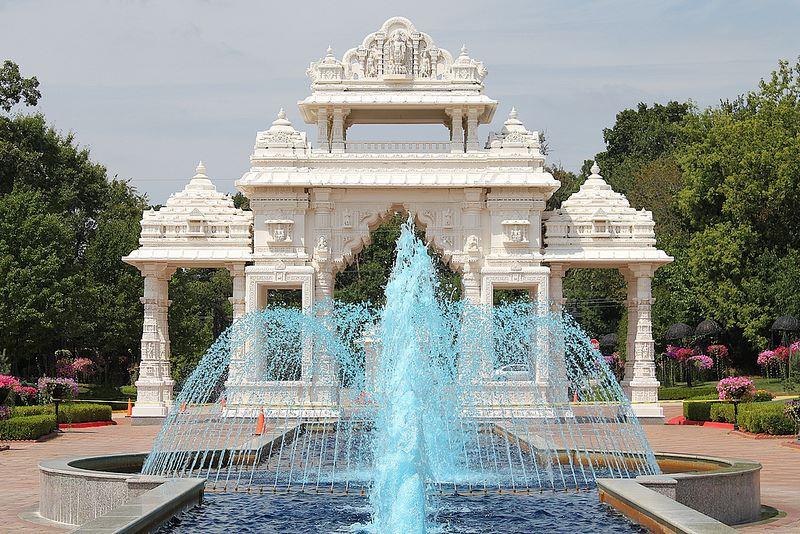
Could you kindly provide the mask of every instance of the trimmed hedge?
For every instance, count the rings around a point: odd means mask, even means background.
[[[711,412],[712,406],[721,402],[718,400],[712,400],[702,401],[688,400],[683,403],[683,414],[686,419],[697,421],[711,421]]]
[[[739,428],[747,432],[758,434],[786,435],[795,433],[796,429],[794,421],[784,413],[786,403],[780,402],[751,402],[740,404],[738,418]],[[734,423],[734,408],[732,404],[727,402],[686,402],[684,406],[684,415],[689,419],[700,421],[712,421]],[[706,408],[710,412],[707,419],[696,419],[695,417],[702,417]],[[685,413],[691,413],[694,417],[690,417]],[[687,409],[688,404],[695,406]]]
[[[87,403],[64,403],[59,406],[59,423],[79,423],[99,421],[112,421],[112,408],[110,405]],[[45,415],[54,416],[54,405],[38,405],[36,406],[22,406],[13,408],[12,417],[20,417],[38,415]]]
[[[788,416],[784,413],[785,407],[785,403],[780,402],[776,403],[753,403],[745,405],[747,409],[739,412],[739,425],[740,429],[757,434],[783,435],[794,434],[797,430],[795,422]]]
[[[128,385],[126,386],[121,386],[119,389],[120,393],[124,396],[129,397],[134,397],[134,399],[137,395],[137,390],[136,386]]]
[[[54,415],[32,415],[30,416],[14,417],[0,421],[0,439],[5,440],[35,440],[56,430],[56,424]]]
[[[658,395],[659,400],[680,400],[693,398],[703,396],[708,396],[712,394],[716,395],[717,393],[716,386],[713,385],[709,386],[685,387],[665,387],[659,388]]]

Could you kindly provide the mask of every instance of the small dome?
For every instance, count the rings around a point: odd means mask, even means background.
[[[186,190],[193,191],[216,191],[216,188],[209,178],[206,174],[206,167],[201,160],[196,167],[196,173],[192,178],[185,188]]]
[[[711,319],[707,319],[698,324],[695,330],[695,335],[699,337],[708,337],[713,336],[721,332],[722,328],[716,322]]]
[[[676,323],[669,326],[663,338],[668,341],[675,341],[689,338],[694,335],[694,329],[689,325],[685,323]]]
[[[296,131],[291,122],[286,118],[286,114],[283,108],[280,108],[276,120],[272,122],[272,124],[268,131],[272,133],[284,132],[285,133],[295,133]]]
[[[800,331],[800,321],[796,318],[792,316],[786,315],[788,316],[782,316],[775,320],[771,327],[771,331],[776,331],[793,332]]]

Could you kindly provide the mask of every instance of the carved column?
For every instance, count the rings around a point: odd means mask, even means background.
[[[324,152],[330,151],[330,141],[329,120],[327,108],[319,108],[317,115],[317,149]]]
[[[630,266],[632,278],[635,282],[635,298],[633,304],[636,310],[635,325],[635,336],[633,340],[633,366],[626,365],[626,375],[622,384],[633,405],[634,411],[639,418],[663,418],[663,411],[657,402],[659,382],[656,378],[654,356],[654,341],[652,335],[651,311],[652,303],[651,283],[654,269],[648,264]]]
[[[561,329],[556,327],[553,331],[546,334],[548,338],[545,344],[546,352],[552,355],[552,367],[557,376],[555,380],[550,381],[551,386],[547,394],[555,403],[565,403],[569,401],[567,388],[568,380],[565,358],[565,332]],[[551,313],[559,314],[563,311],[566,301],[563,295],[563,280],[568,268],[562,264],[549,264],[549,306]],[[557,326],[561,324],[557,322]]]
[[[168,318],[168,310],[170,302],[168,298],[168,282],[174,269],[169,269],[162,266],[146,266],[140,270],[144,278],[144,296],[140,299],[144,307],[143,331],[141,341],[141,360],[139,370],[139,377],[136,382],[137,390],[137,400],[133,412],[133,417],[162,417],[166,416],[172,404],[172,393],[174,382],[170,376]]]
[[[340,108],[334,108],[333,110],[331,132],[331,152],[336,153],[341,153],[345,151],[345,139],[344,135],[345,128],[344,123],[348,110]]]
[[[463,298],[470,303],[477,306],[481,304],[480,284],[480,277],[477,265],[467,264],[464,268],[462,275],[462,290]]]
[[[453,108],[445,111],[450,115],[452,120],[451,127],[451,152],[456,153],[464,152],[464,140],[462,108]]]
[[[236,264],[227,266],[232,278],[232,296],[228,298],[232,305],[233,311],[233,320],[235,321],[245,314],[246,294],[246,287],[245,268],[244,264]]]
[[[627,312],[627,324],[625,346],[625,364],[623,384],[627,383],[633,379],[633,370],[635,355],[634,344],[637,328],[637,310],[636,301],[637,295],[636,278],[630,270],[626,269],[619,269],[626,281],[627,293],[625,304]]]
[[[478,108],[469,108],[467,112],[466,148],[466,152],[478,151],[479,149],[478,136],[477,138],[478,130]]]

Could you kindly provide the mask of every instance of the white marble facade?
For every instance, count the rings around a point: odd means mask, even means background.
[[[201,166],[184,191],[173,196],[161,210],[144,212],[141,247],[123,259],[139,268],[145,278],[145,310],[139,390],[134,416],[164,416],[172,402],[167,327],[168,296],[166,282],[177,267],[227,267],[234,275],[234,316],[265,306],[268,287],[302,289],[304,309],[310,309],[316,301],[332,296],[335,278],[370,241],[370,232],[397,209],[413,214],[430,242],[455,271],[462,273],[464,297],[475,303],[491,304],[497,288],[524,288],[543,305],[563,306],[562,279],[569,268],[618,268],[625,275],[629,288],[629,355],[624,384],[639,416],[659,418],[650,317],[650,283],[654,270],[672,259],[656,247],[651,212],[631,208],[624,196],[612,191],[595,168],[586,183],[555,212],[545,211],[545,202],[561,185],[546,169],[538,132],[526,128],[513,108],[500,130],[483,143],[478,141],[478,126],[491,123],[498,103],[484,94],[485,67],[463,48],[455,58],[405,18],[393,17],[338,59],[329,48],[326,56],[310,65],[311,95],[298,103],[303,121],[317,129],[312,141],[290,123],[282,109],[270,128],[257,134],[249,169],[235,184],[250,200],[252,213],[235,209],[231,200],[215,190]],[[449,131],[449,141],[350,141],[347,134],[351,125],[376,124],[440,124]]]

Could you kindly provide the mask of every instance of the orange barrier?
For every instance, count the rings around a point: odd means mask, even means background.
[[[185,412],[187,406],[185,401],[183,402],[182,403],[180,409],[181,412]]]
[[[265,421],[265,417],[263,411],[263,407],[260,411],[258,418],[257,423],[255,434],[257,435],[261,435],[264,433]]]
[[[132,415],[132,403],[130,397],[127,402],[127,417],[131,417]]]
[[[222,397],[220,401],[221,406],[224,410],[226,406],[226,398],[224,397]]]

